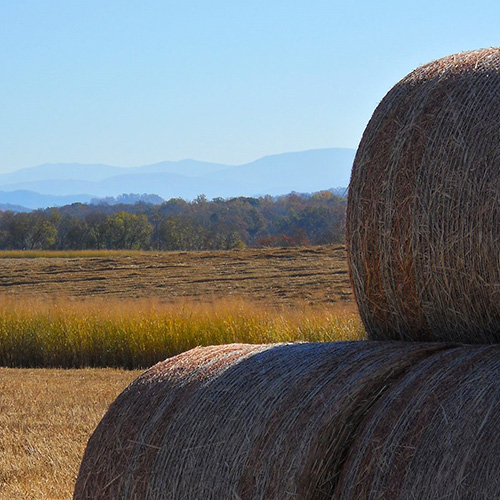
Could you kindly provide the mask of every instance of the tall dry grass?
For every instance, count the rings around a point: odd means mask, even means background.
[[[209,303],[198,303],[191,301],[165,303],[155,300],[86,299],[82,301],[60,298],[49,301],[37,300],[22,300],[3,297],[0,301],[0,365],[10,367],[58,367],[69,368],[92,367],[122,367],[130,369],[150,366],[158,361],[200,345],[211,345],[237,342],[248,343],[264,343],[310,341],[357,340],[365,337],[357,312],[351,306],[332,308],[317,308],[305,305],[292,308],[277,309],[241,300],[219,300]]]

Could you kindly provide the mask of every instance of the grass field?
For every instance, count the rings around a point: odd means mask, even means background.
[[[0,255],[0,365],[50,365],[59,366],[111,364],[125,366],[147,365],[195,345],[225,342],[271,342],[301,340],[359,339],[363,332],[352,298],[348,281],[344,247],[339,246],[309,248],[250,250],[227,252],[123,253],[85,254]],[[80,370],[0,368],[0,433],[0,499],[69,500],[83,452],[88,438],[110,403],[139,372],[107,369],[86,369]]]
[[[38,254],[10,253],[11,257],[0,258],[0,295],[8,295],[25,299],[33,297],[50,299],[61,296],[72,298],[100,297],[109,298],[147,298],[156,297],[163,301],[171,301],[181,298],[204,302],[222,298],[235,297],[274,306],[295,306],[297,302],[315,305],[349,302],[353,300],[348,277],[345,250],[341,245],[330,246],[286,249],[274,248],[257,250],[185,252],[111,252],[96,256],[90,252],[83,252],[57,254],[53,252],[43,253],[38,258],[21,256]]]
[[[0,299],[0,366],[15,367],[56,367],[69,368],[92,367],[144,368],[166,358],[200,345],[224,344],[237,342],[248,343],[353,340],[363,337],[363,330],[357,314],[352,306],[312,306],[298,303],[295,308],[266,306],[241,299],[220,299],[207,303],[185,300],[167,303],[154,299],[123,300],[109,299],[74,301],[59,297],[50,301],[35,298],[28,301],[10,298]]]

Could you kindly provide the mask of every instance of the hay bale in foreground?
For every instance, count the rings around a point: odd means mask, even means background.
[[[347,232],[351,280],[364,324],[371,339],[382,340],[458,341],[468,343],[500,343],[500,186],[500,48],[492,48],[453,55],[420,67],[402,80],[387,94],[375,111],[365,131],[356,155],[350,184],[347,214]]]
[[[177,500],[278,500],[283,499],[319,500],[332,498],[344,459],[361,423],[371,407],[407,373],[449,346],[442,345],[366,342],[346,342],[325,344],[253,345],[234,345],[195,349],[156,365],[133,383],[114,402],[89,441],[76,484],[74,500],[122,499]]]
[[[469,346],[441,352],[415,367],[390,390],[384,394],[365,420],[349,453],[336,493],[332,498],[346,500],[379,499],[500,499],[500,378],[500,346],[473,347]]]

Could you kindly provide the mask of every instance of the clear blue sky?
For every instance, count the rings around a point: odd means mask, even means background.
[[[407,1],[263,0],[142,0],[0,0],[0,172],[48,162],[104,163],[127,166],[187,158],[238,164],[269,154],[325,147],[356,147],[374,108],[391,86],[418,65],[460,51],[500,45],[500,1]]]

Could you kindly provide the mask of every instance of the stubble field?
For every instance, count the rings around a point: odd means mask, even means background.
[[[270,306],[294,306],[297,302],[317,305],[352,301],[346,263],[345,249],[343,245],[321,247],[252,249],[233,251],[169,252],[154,253],[140,252],[112,252],[106,253],[88,252],[76,252],[73,257],[59,258],[57,252],[10,252],[0,255],[0,294],[25,298],[36,296],[50,299],[61,296],[73,298],[102,297],[127,298],[148,298],[155,297],[167,301],[182,297],[205,302],[216,298],[239,297],[254,301],[260,301]]]
[[[148,331],[153,327],[146,320],[156,310],[158,329],[165,329],[166,323],[158,322],[158,317],[181,329],[195,323],[194,342],[201,330],[214,329],[216,335],[225,328],[219,340],[267,342],[298,339],[315,340],[332,340],[336,338],[355,338],[362,335],[349,286],[344,248],[340,246],[296,249],[270,249],[227,252],[123,253],[117,252],[100,255],[71,254],[62,258],[56,254],[0,256],[0,315],[3,319],[2,328],[14,337],[22,331],[24,336],[37,335],[39,330],[56,321],[62,329],[54,330],[59,336],[67,325],[89,323],[92,332],[108,324],[127,335],[143,324]],[[0,368],[0,433],[0,499],[70,499],[79,464],[88,438],[110,403],[141,372],[121,369],[52,369]],[[237,337],[245,328],[247,337]],[[70,315],[74,322],[64,323]],[[255,339],[247,335],[256,331]],[[5,322],[9,314],[12,322]]]

